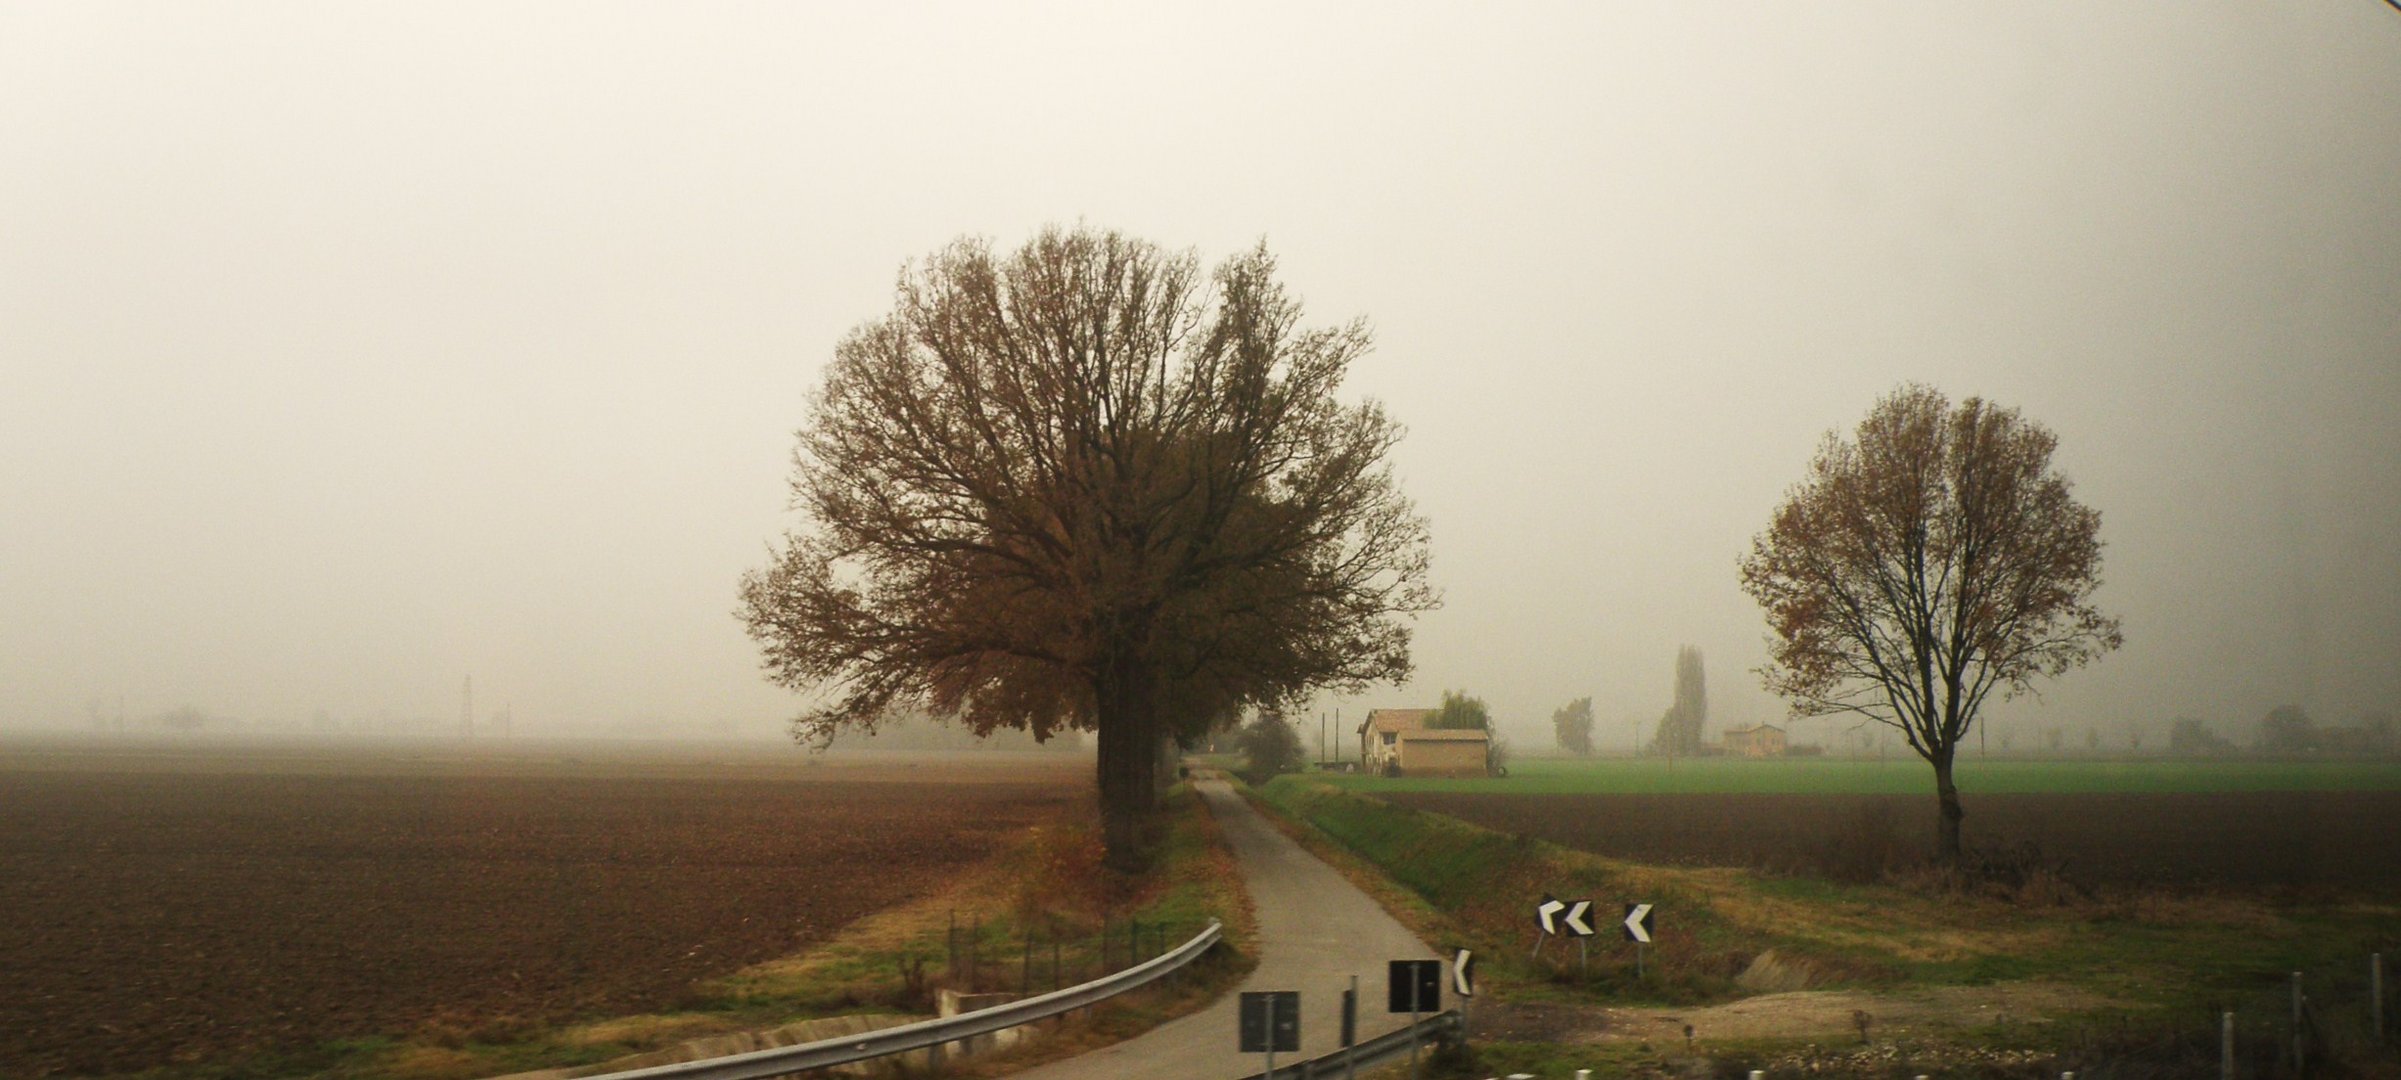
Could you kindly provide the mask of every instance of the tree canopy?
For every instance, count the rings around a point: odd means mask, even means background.
[[[1673,702],[1657,725],[1653,743],[1653,752],[1674,756],[1691,756],[1701,753],[1707,714],[1706,684],[1703,655],[1696,646],[1682,646],[1677,655]]]
[[[1305,753],[1297,731],[1274,710],[1263,710],[1237,733],[1237,744],[1246,761],[1245,776],[1255,784],[1262,784],[1277,775],[1293,770],[1303,762]]]
[[[1934,767],[1941,811],[1937,850],[1947,858],[1959,854],[1961,810],[1953,777],[1954,751],[1991,695],[2014,696],[2121,645],[2120,624],[2092,603],[2100,581],[2100,513],[2074,500],[2068,480],[2050,466],[2057,437],[2018,412],[1970,397],[1954,408],[1932,388],[1910,385],[1879,400],[1851,439],[1828,433],[1801,483],[1791,491],[1740,563],[1742,587],[1767,610],[1772,650],[1762,677],[1801,716],[1854,713],[1894,728]]]
[[[1160,740],[1199,737],[1215,719],[1326,687],[1350,693],[1409,673],[1410,615],[1431,608],[1426,525],[1400,491],[1386,459],[1403,431],[1374,401],[1346,404],[1335,395],[1348,368],[1371,344],[1364,323],[1308,328],[1263,246],[1203,273],[1196,258],[1107,231],[1052,228],[1006,256],[964,239],[901,271],[890,313],[853,329],[839,344],[798,436],[791,492],[805,519],[742,584],[740,612],[774,683],[824,696],[793,723],[796,735],[820,739],[843,727],[869,728],[896,706],[924,708],[977,729],[1096,730],[1102,807],[1112,864],[1138,864],[1142,826],[1154,808]]]
[[[1552,718],[1557,742],[1561,749],[1580,756],[1588,756],[1593,752],[1592,733],[1594,725],[1592,698],[1587,696],[1575,700],[1555,711]]]
[[[1488,707],[1483,700],[1461,691],[1444,690],[1439,706],[1426,725],[1432,729],[1481,730],[1490,733],[1491,719]]]

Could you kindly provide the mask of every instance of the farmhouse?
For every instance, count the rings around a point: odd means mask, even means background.
[[[1785,755],[1787,747],[1787,736],[1785,730],[1766,724],[1761,724],[1747,728],[1730,728],[1724,732],[1722,742],[1727,753],[1753,757],[1776,757]]]
[[[1480,729],[1432,729],[1427,726],[1436,711],[1431,709],[1372,709],[1360,729],[1363,768],[1374,775],[1391,772],[1414,777],[1487,776],[1488,772],[1489,735]]]
[[[1363,769],[1372,774],[1380,774],[1388,763],[1397,757],[1399,735],[1404,732],[1424,730],[1437,710],[1429,709],[1373,709],[1357,730],[1361,740],[1361,759]]]

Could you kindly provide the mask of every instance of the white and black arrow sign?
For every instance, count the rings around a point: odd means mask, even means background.
[[[1571,906],[1546,893],[1536,910],[1538,924],[1543,935],[1558,935],[1557,917]]]
[[[1592,900],[1578,900],[1570,902],[1561,920],[1568,932],[1580,938],[1593,936],[1595,931],[1589,920]]]
[[[1472,950],[1456,949],[1451,965],[1452,980],[1455,993],[1461,997],[1472,997],[1474,993],[1474,963]]]
[[[1652,941],[1653,921],[1653,905],[1645,903],[1635,903],[1625,905],[1625,915],[1622,925],[1626,939],[1639,943],[1648,943]]]

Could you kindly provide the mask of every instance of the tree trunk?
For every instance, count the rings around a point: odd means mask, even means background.
[[[1964,814],[1955,782],[1952,756],[1947,750],[1934,761],[1937,778],[1939,813],[1936,856],[1939,861],[1947,865],[1956,863],[1961,855],[1961,824]]]
[[[1160,740],[1155,711],[1148,692],[1148,673],[1131,660],[1111,663],[1096,683],[1099,800],[1107,865],[1122,872],[1138,872],[1148,864],[1147,840],[1158,804],[1156,775]]]

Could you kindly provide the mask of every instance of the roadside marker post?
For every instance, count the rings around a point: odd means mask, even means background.
[[[2235,1015],[2232,1010],[2222,1012],[2221,1041],[2221,1080],[2235,1080]]]
[[[2371,954],[2370,975],[2370,994],[2373,1032],[2377,1043],[2383,1043],[2386,1035],[2382,953]]]
[[[2291,1044],[2296,1071],[2304,1076],[2308,1075],[2306,1035],[2304,1027],[2305,999],[2303,988],[2303,972],[2295,971],[2291,976],[2292,1021]]]
[[[1344,1080],[1355,1080],[1355,1044],[1358,990],[1358,976],[1351,975],[1349,988],[1344,992],[1343,1001],[1341,1039],[1344,1052]]]

